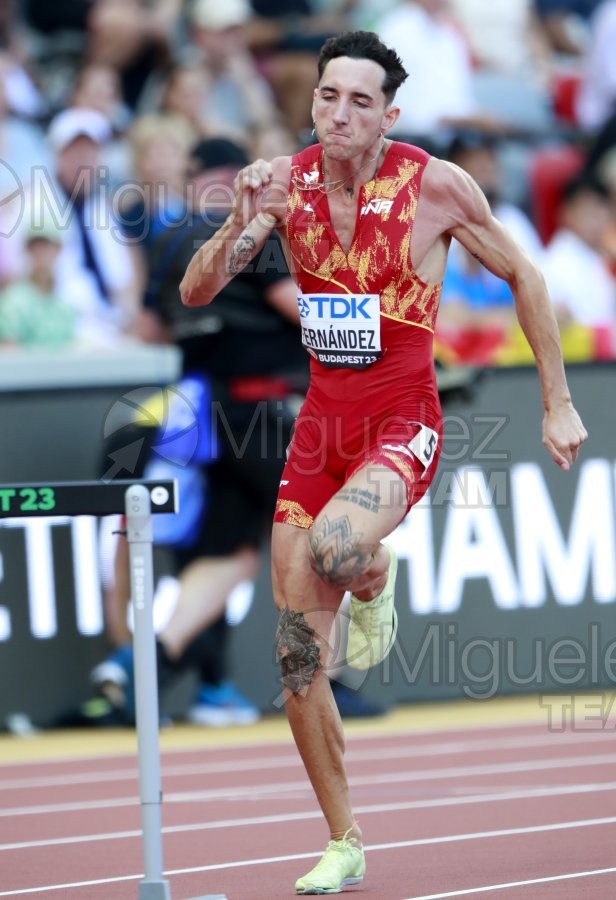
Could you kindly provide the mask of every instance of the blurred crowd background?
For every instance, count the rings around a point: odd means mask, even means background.
[[[560,326],[565,354],[570,361],[614,358],[616,341],[616,0],[257,0],[2,0],[0,12],[0,339],[3,346],[79,344],[112,348],[121,343],[158,340],[141,313],[157,234],[202,207],[228,203],[229,185],[210,186],[207,198],[189,198],[191,150],[204,138],[227,137],[243,148],[249,158],[288,154],[312,142],[310,111],[318,51],[325,37],[353,27],[373,30],[398,51],[410,75],[396,98],[403,111],[393,137],[412,141],[468,170],[484,189],[493,211],[544,271]],[[531,363],[530,351],[516,324],[510,290],[454,245],[446,274],[436,350],[443,362],[505,365]]]

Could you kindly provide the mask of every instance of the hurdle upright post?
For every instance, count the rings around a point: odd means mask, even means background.
[[[152,545],[153,535],[150,493],[143,485],[135,484],[127,489],[125,497],[126,534],[129,550],[130,579],[134,618],[134,631],[133,635],[137,741],[138,746],[140,795],[143,838],[144,877],[139,886],[139,900],[171,900],[169,882],[163,878],[163,864],[161,818],[162,791],[161,786],[159,740],[159,710],[157,689],[157,671],[153,614],[153,558]]]
[[[153,618],[153,537],[151,499],[150,492],[140,483],[127,488],[125,496],[126,534],[129,550],[130,580],[134,619],[135,698],[143,840],[144,877],[139,886],[139,900],[171,900],[170,886],[163,876],[163,862],[161,816],[162,799],[159,740],[159,710],[157,686],[157,667]],[[225,895],[218,894],[192,898],[194,900],[227,900]]]

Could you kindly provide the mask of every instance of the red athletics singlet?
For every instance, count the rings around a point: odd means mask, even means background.
[[[433,331],[441,293],[441,283],[426,284],[415,274],[410,257],[411,238],[423,172],[430,156],[421,149],[393,141],[375,178],[360,188],[354,237],[348,253],[342,248],[330,220],[327,194],[318,188],[323,179],[321,145],[312,146],[293,156],[286,228],[298,284],[302,340],[311,356],[310,388],[297,421],[278,496],[275,520],[309,528],[319,511],[355,470],[369,462],[379,462],[396,470],[406,482],[410,506],[421,498],[432,480],[440,452],[441,416],[433,358]]]

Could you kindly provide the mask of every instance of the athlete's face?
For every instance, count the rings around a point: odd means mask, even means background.
[[[392,127],[399,115],[398,107],[388,106],[382,88],[384,72],[380,65],[370,60],[339,57],[328,62],[314,96],[312,112],[317,136],[329,156],[344,160],[378,147],[384,133]]]

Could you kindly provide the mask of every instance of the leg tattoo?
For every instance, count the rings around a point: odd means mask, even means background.
[[[316,671],[322,667],[320,659],[320,650],[315,638],[315,631],[308,624],[303,613],[293,611],[286,607],[281,610],[275,638],[277,655],[281,668],[283,685],[295,695],[301,693],[312,683]]]
[[[371,551],[360,543],[363,536],[361,533],[353,533],[348,516],[343,516],[330,522],[328,517],[324,516],[315,523],[310,533],[310,544],[314,560],[313,565],[318,574],[332,584],[342,587],[364,572],[369,564],[372,556]]]

